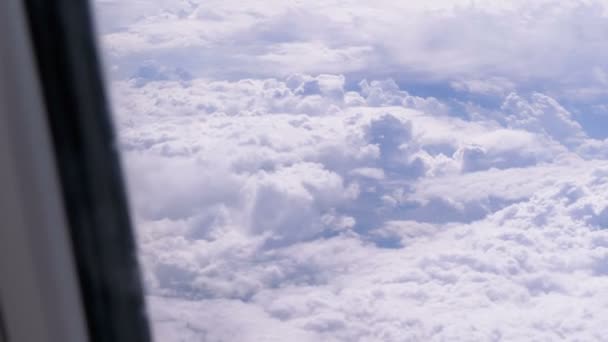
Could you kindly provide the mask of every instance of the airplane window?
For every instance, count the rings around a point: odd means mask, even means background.
[[[241,1],[95,0],[93,4],[106,80],[133,219],[151,328],[156,341],[499,341],[562,340],[598,341],[605,340],[608,302],[608,68],[608,6],[605,1],[501,1],[487,0],[379,1],[335,0],[311,1]]]

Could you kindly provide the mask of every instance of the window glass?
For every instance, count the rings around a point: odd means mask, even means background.
[[[95,0],[99,39],[104,58],[137,235],[150,318],[157,341],[455,341],[603,340],[608,322],[608,107],[608,4],[604,1],[497,1],[483,0],[387,1],[324,0],[320,1],[243,1]]]

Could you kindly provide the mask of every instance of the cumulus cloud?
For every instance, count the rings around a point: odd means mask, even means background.
[[[586,136],[579,124],[571,118],[571,114],[552,98],[542,94],[536,93],[532,94],[532,99],[527,101],[516,94],[510,93],[506,98],[500,109],[508,115],[506,119],[509,125],[513,127],[522,128],[531,131],[540,131],[545,133],[556,140],[566,143],[574,143]]]
[[[253,1],[237,4],[231,1],[181,2],[158,0],[146,2],[99,0],[100,33],[109,69],[116,125],[131,198],[154,333],[161,341],[334,341],[602,340],[605,336],[608,245],[608,141],[590,130],[587,108],[597,105],[605,85],[605,4],[598,1],[537,2],[457,1],[399,2],[380,0],[372,5],[352,0],[316,2]]]
[[[283,77],[295,72],[314,74],[325,73],[338,73],[363,77],[399,76],[400,81],[445,82],[462,91],[483,94],[503,94],[518,88],[551,91],[561,98],[579,103],[592,102],[599,105],[605,94],[606,58],[605,54],[606,2],[602,0],[588,1],[480,1],[472,2],[463,0],[412,2],[397,2],[385,0],[371,4],[354,0],[320,2],[251,1],[245,4],[232,1],[174,2],[159,0],[143,2],[119,2],[107,0],[96,2],[100,15],[100,31],[117,76],[130,77],[140,66],[141,59],[152,59],[169,68],[179,67],[199,77],[239,78],[243,75],[260,77]]]
[[[309,76],[300,74],[282,79],[245,79],[233,82],[194,78],[186,83],[174,80],[118,81],[114,86],[121,143],[138,224],[138,233],[156,336],[171,340],[280,340],[287,334],[300,341],[468,339],[520,339],[526,337],[583,336],[592,340],[601,328],[601,308],[588,305],[602,300],[605,228],[608,202],[605,198],[608,162],[581,157],[569,148],[571,134],[552,134],[539,112],[510,109],[501,120],[493,118],[469,121],[414,106],[402,99],[411,96],[390,81],[363,81],[357,90],[346,91],[341,75]],[[548,113],[569,122],[557,103]],[[394,95],[382,98],[372,94],[371,86]],[[510,116],[533,124],[514,124]],[[557,328],[566,319],[571,325]]]

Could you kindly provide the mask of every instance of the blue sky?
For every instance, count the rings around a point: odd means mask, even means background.
[[[608,4],[604,1],[476,1],[440,0],[417,2],[335,0],[317,1],[96,1],[100,45],[103,51],[137,232],[154,331],[158,341],[400,341],[603,340],[607,327],[608,193]]]

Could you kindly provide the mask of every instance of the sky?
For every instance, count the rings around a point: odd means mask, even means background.
[[[387,1],[326,0],[322,1],[244,1],[95,0],[99,37],[139,247],[150,320],[157,341],[601,341],[608,333],[608,179],[608,1],[501,1],[483,0]]]

